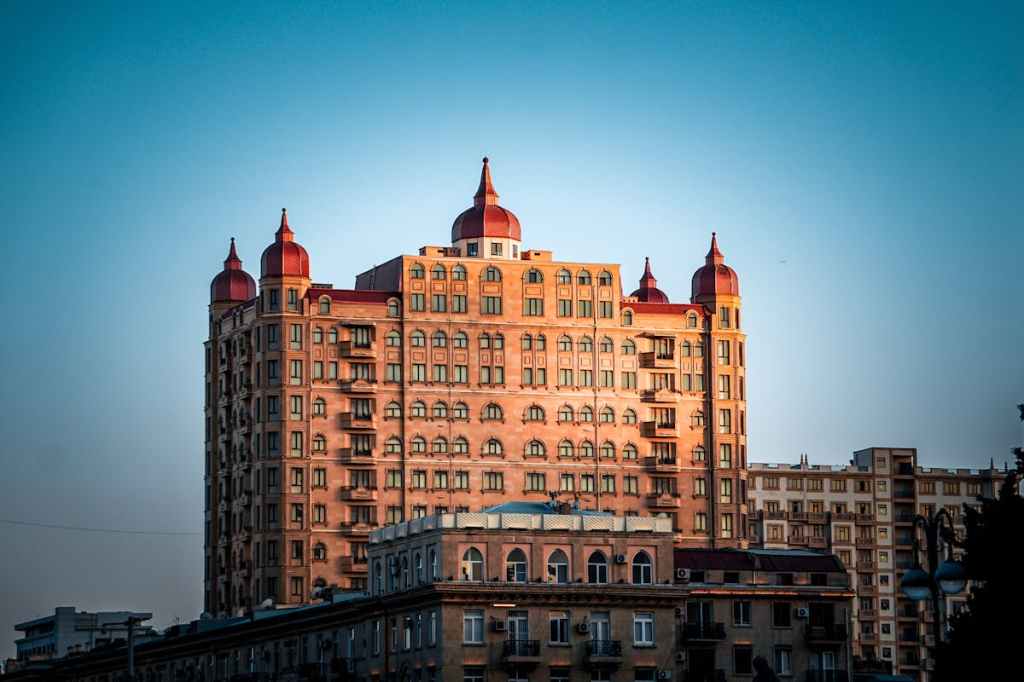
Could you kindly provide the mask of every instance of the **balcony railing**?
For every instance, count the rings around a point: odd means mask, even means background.
[[[622,645],[620,640],[591,640],[586,643],[586,656],[589,658],[622,658]]]
[[[845,642],[848,637],[848,632],[845,624],[825,624],[815,625],[809,624],[806,628],[806,640],[809,642],[828,643]]]
[[[502,659],[517,658],[539,658],[540,654],[540,644],[538,640],[513,639],[508,639],[503,642],[502,649]]]
[[[683,641],[707,641],[724,640],[726,635],[725,628],[723,623],[683,623],[681,630],[681,634]]]

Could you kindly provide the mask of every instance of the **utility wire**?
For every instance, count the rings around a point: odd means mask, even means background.
[[[73,526],[69,525],[42,523],[0,518],[0,524],[30,527],[54,529],[70,531],[134,535],[169,536],[194,536],[202,534],[197,531],[168,531],[138,530]]]

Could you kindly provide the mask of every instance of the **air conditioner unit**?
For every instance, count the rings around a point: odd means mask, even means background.
[[[623,554],[617,554],[614,556],[614,560],[616,564],[623,564],[627,563],[626,556]]]
[[[797,618],[803,619],[807,619],[809,616],[809,608],[798,608],[796,611]]]
[[[576,629],[578,633],[583,634],[587,634],[589,631],[589,626],[587,622],[581,622],[576,625]]]
[[[494,620],[491,624],[491,628],[493,632],[506,632],[506,625],[505,621],[501,620]]]
[[[659,670],[657,673],[657,680],[672,680],[672,671],[668,670]]]
[[[676,577],[678,581],[684,582],[688,582],[690,578],[690,570],[685,568],[676,569]]]

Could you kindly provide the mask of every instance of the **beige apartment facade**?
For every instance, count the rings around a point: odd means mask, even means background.
[[[426,246],[357,275],[354,289],[340,289],[311,279],[309,254],[297,241],[284,211],[273,243],[263,251],[258,282],[245,272],[233,242],[223,270],[212,281],[205,369],[206,473],[205,611],[215,615],[241,614],[262,604],[305,604],[315,588],[333,584],[354,591],[368,588],[368,534],[377,527],[431,515],[482,510],[509,498],[572,501],[587,509],[671,518],[675,544],[682,547],[743,547],[746,543],[746,365],[738,277],[726,263],[714,237],[685,302],[674,303],[659,288],[648,263],[638,288],[625,295],[619,265],[556,260],[549,251],[523,248],[518,219],[500,205],[485,161],[474,204],[455,219],[450,246]]]
[[[929,605],[912,602],[899,593],[899,582],[904,572],[914,566],[914,515],[930,516],[943,508],[956,520],[957,532],[963,537],[963,505],[977,505],[977,496],[994,497],[1006,473],[995,469],[944,469],[921,467],[914,448],[869,448],[855,452],[848,466],[812,465],[803,456],[799,465],[750,463],[748,535],[753,546],[769,548],[807,548],[835,554],[848,569],[857,594],[852,615],[853,652],[858,664],[867,667],[879,664],[898,673],[926,679],[929,666],[928,647],[932,645],[931,625],[934,615]],[[946,598],[946,613],[952,613],[964,606],[966,594]],[[927,562],[923,550],[919,556],[922,565]]]

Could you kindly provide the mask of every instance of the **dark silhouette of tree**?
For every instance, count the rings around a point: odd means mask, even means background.
[[[1016,469],[1008,474],[996,498],[983,500],[980,510],[965,508],[965,524],[967,531],[964,561],[972,584],[966,610],[950,618],[951,631],[946,641],[937,647],[934,682],[962,682],[966,680],[1000,680],[1018,676],[1021,651],[1015,649],[1022,644],[1020,625],[1024,614],[1024,564],[1021,546],[1024,539],[1024,499],[1019,495],[1018,482],[1024,474],[1024,448],[1015,448]],[[1024,422],[1024,406],[1020,406],[1021,415]]]

